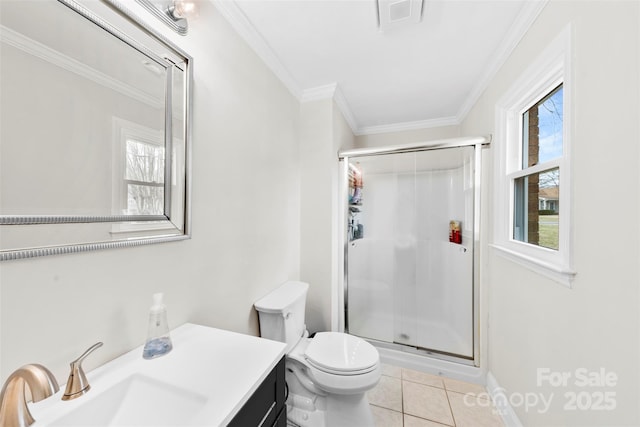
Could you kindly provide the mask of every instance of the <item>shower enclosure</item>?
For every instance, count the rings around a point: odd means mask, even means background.
[[[368,339],[376,344],[389,345],[474,364],[477,357],[477,334],[476,329],[477,295],[474,284],[477,273],[476,251],[479,220],[478,215],[480,152],[486,138],[469,138],[376,150],[352,150],[340,153],[348,183],[346,217],[347,221],[345,247],[345,329],[348,333]]]

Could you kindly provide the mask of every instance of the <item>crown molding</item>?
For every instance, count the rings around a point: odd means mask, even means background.
[[[301,103],[309,102],[326,99],[333,98],[336,92],[337,88],[337,82],[329,84],[312,88],[304,89],[301,94],[300,99]]]
[[[372,126],[361,128],[355,118],[347,100],[342,92],[338,83],[332,83],[330,84],[316,87],[303,90],[300,98],[300,102],[307,102],[318,101],[324,99],[331,99],[335,102],[354,135],[367,135],[379,133],[401,132],[407,130],[423,129],[435,127],[456,125],[460,124],[455,117],[446,117],[435,119],[417,121],[413,122],[395,123],[387,125],[376,126]]]
[[[492,59],[472,89],[456,115],[457,121],[459,125],[463,121],[489,85],[500,69],[512,53],[547,4],[549,0],[537,0],[533,1],[527,1],[511,26],[507,34],[494,52]]]
[[[397,123],[385,125],[365,127],[360,127],[351,110],[346,99],[337,83],[330,84],[316,87],[303,90],[300,99],[301,103],[327,99],[333,99],[355,136],[373,134],[388,133],[429,128],[456,125],[460,124],[456,116],[433,119],[417,121]]]
[[[345,120],[348,124],[354,134],[357,135],[359,130],[359,126],[352,111],[349,106],[345,96],[343,94],[338,85],[337,84],[333,99],[336,104],[341,112]]]
[[[459,125],[460,123],[455,115],[450,117],[447,117],[408,122],[404,122],[385,125],[372,126],[359,128],[355,133],[357,136],[362,135],[366,135],[388,133],[407,131],[438,127]]]
[[[241,37],[247,43],[297,100],[301,102],[302,92],[298,83],[282,63],[273,50],[262,36],[255,28],[234,0],[211,0],[216,8],[229,23],[232,27]]]
[[[304,90],[300,98],[301,103],[327,99],[333,99],[348,125],[353,133],[356,134],[359,128],[354,116],[338,84],[334,82],[334,83],[307,89]]]
[[[162,108],[164,105],[164,100],[157,97],[153,96],[146,92],[125,83],[89,66],[58,51],[9,28],[0,24],[0,41],[40,59],[90,80],[100,85],[118,92],[124,95],[148,105],[154,108]]]

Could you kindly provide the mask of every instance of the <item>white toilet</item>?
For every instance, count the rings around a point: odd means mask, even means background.
[[[337,332],[319,332],[312,338],[308,338],[305,323],[305,307],[308,283],[289,281],[253,304],[259,313],[260,328],[262,337],[286,343],[286,380],[288,389],[287,408],[287,417],[288,425],[297,425],[303,427],[373,426],[373,419],[366,395],[366,391],[374,387],[380,379],[381,371],[378,352],[372,345],[357,337]]]

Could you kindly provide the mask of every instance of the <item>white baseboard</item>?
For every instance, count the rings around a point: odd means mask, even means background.
[[[505,389],[499,386],[496,379],[491,372],[488,372],[486,378],[486,387],[496,408],[498,411],[506,427],[523,427],[523,425],[509,402],[508,396],[505,392]]]

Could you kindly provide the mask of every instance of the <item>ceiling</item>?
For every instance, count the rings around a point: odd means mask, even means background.
[[[214,3],[231,24],[301,102],[333,97],[355,134],[367,134],[459,124],[544,6],[546,0],[424,0],[422,21],[381,31],[378,26],[377,0],[222,0]]]

